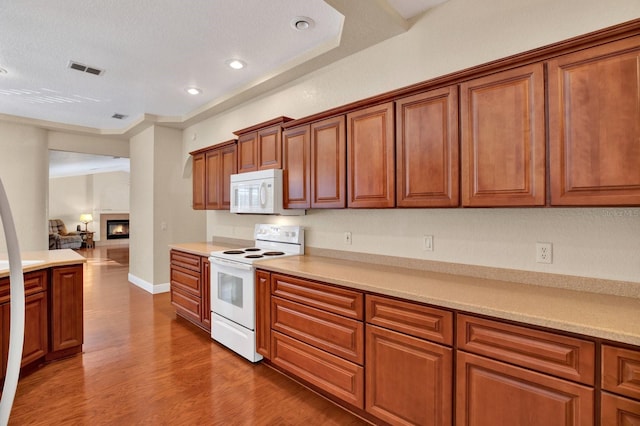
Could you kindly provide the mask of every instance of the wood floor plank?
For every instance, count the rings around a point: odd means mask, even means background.
[[[261,364],[252,364],[213,341],[201,330],[176,316],[170,302],[168,293],[152,295],[127,282],[128,258],[119,250],[112,251],[116,255],[109,259],[105,246],[79,251],[89,259],[84,270],[85,336],[84,353],[51,363],[21,378],[9,424],[14,425],[248,425],[358,425],[366,423],[275,371]]]

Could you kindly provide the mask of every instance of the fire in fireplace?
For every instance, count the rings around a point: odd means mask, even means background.
[[[106,223],[107,240],[112,239],[129,239],[129,220],[120,220],[107,220]]]

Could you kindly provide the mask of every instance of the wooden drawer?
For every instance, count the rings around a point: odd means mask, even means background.
[[[601,425],[606,426],[636,426],[640,425],[640,402],[631,400],[604,392],[601,395]]]
[[[360,409],[364,409],[364,371],[362,367],[277,332],[272,332],[272,363],[332,395],[343,400]]]
[[[189,253],[176,250],[170,250],[170,262],[172,266],[177,266],[194,271],[200,273],[201,271],[201,256]]]
[[[271,328],[316,347],[361,365],[364,361],[364,327],[362,322],[347,318],[297,303],[275,297],[271,299]]]
[[[602,345],[602,388],[615,393],[640,400],[640,351],[625,349],[607,345]]]
[[[540,331],[490,320],[481,319],[466,315],[458,314],[457,319],[457,343],[459,349],[483,355],[545,373],[587,384],[594,385],[595,361],[595,343],[548,332]]]
[[[367,295],[365,299],[366,305],[366,322],[416,337],[448,345],[453,345],[453,312],[428,307],[417,303],[402,301],[380,296]]]
[[[33,294],[47,290],[47,269],[31,272],[29,272],[24,274],[24,282],[25,296]],[[10,281],[8,277],[0,279],[0,303],[4,303],[10,301]]]
[[[170,270],[171,282],[171,286],[180,288],[183,291],[191,293],[197,296],[201,296],[201,275],[190,270],[172,266]]]
[[[171,303],[176,308],[176,312],[188,320],[198,323],[201,321],[201,299],[187,292],[185,292],[177,288],[171,287]]]
[[[276,274],[272,274],[271,287],[272,296],[273,295],[347,317],[362,320],[363,318],[363,294],[359,292],[305,280],[283,275]]]

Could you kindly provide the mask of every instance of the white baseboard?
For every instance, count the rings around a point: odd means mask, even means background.
[[[152,294],[156,294],[168,292],[170,291],[170,283],[164,283],[155,285],[144,280],[130,273],[128,275],[128,281],[133,284]]]

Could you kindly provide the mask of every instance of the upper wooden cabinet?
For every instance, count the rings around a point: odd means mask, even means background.
[[[355,208],[386,208],[395,206],[395,154],[394,131],[394,102],[390,102],[362,109],[347,114],[347,181],[348,207]]]
[[[238,150],[237,167],[238,173],[269,169],[277,169],[282,168],[282,124],[292,119],[284,116],[278,118],[243,129],[235,131],[234,134],[238,136]]]
[[[193,209],[200,210],[221,210],[230,208],[230,176],[236,173],[237,161],[237,149],[235,139],[212,147],[192,152],[193,160]]]
[[[346,208],[346,145],[345,116],[341,115],[316,122],[287,129],[283,134],[283,167],[285,175],[285,208]]]
[[[454,207],[459,205],[459,165],[458,114],[458,91],[456,86],[440,89],[396,100],[396,163],[397,207]]]
[[[640,95],[640,35],[552,59],[548,64],[551,205],[640,205]]]
[[[545,165],[544,68],[541,62],[465,82],[460,85],[462,160],[462,206],[536,206],[545,204]]]

